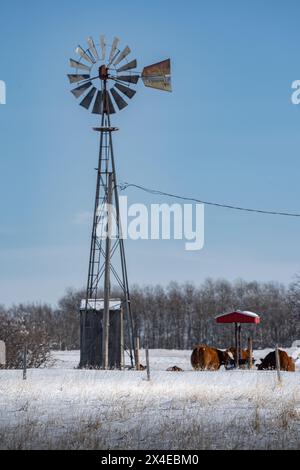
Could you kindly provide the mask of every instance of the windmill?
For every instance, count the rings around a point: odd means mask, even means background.
[[[100,143],[96,187],[86,295],[81,304],[80,315],[80,329],[81,333],[80,348],[80,367],[121,368],[125,365],[124,350],[129,353],[132,368],[135,361],[135,345],[127,270],[120,215],[118,188],[112,134],[119,129],[111,125],[111,115],[125,108],[136,93],[135,87],[141,77],[145,86],[171,92],[171,68],[170,59],[144,67],[142,73],[135,72],[137,59],[127,61],[131,51],[129,46],[119,49],[120,38],[115,37],[111,45],[107,45],[105,36],[101,35],[97,45],[91,36],[87,40],[88,48],[79,46],[75,49],[79,59],[70,59],[70,66],[74,69],[72,74],[68,74],[69,83],[74,87],[70,92],[79,100],[79,105],[100,117],[100,126],[92,128],[100,134]],[[111,279],[113,275],[121,291],[120,299],[111,299]],[[124,344],[124,326],[126,326],[128,344]],[[113,222],[116,228],[113,238],[112,233]]]

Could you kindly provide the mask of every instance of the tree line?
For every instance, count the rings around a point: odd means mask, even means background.
[[[233,345],[233,325],[220,325],[215,322],[215,316],[234,309],[251,310],[261,315],[261,325],[247,325],[242,329],[244,346],[246,347],[247,337],[252,336],[254,348],[274,347],[277,343],[283,347],[290,347],[293,340],[300,339],[300,276],[296,276],[292,283],[287,286],[274,282],[261,283],[256,281],[248,282],[240,280],[234,282],[208,279],[199,286],[189,283],[179,284],[172,281],[167,287],[157,286],[133,286],[131,290],[131,301],[134,320],[135,335],[140,337],[142,347],[169,349],[192,349],[195,344],[204,343],[224,349]],[[6,308],[0,306],[0,340],[5,341],[7,349],[7,367],[22,367],[22,353],[25,343],[29,352],[28,363],[29,367],[40,367],[48,360],[51,349],[64,350],[79,349],[79,304],[84,295],[84,290],[68,289],[55,308],[46,304],[21,304]],[[117,298],[120,293],[116,290],[113,294]]]

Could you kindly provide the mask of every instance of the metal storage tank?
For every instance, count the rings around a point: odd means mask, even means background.
[[[80,312],[80,334],[81,342],[80,349],[81,351],[79,368],[103,368],[103,327],[104,299],[89,299],[87,302],[85,298],[81,303]],[[120,299],[115,299],[109,301],[109,331],[108,354],[108,365],[110,369],[121,369],[124,365],[123,313],[122,303]]]

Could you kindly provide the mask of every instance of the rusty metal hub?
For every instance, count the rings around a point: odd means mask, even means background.
[[[108,67],[105,66],[107,65],[103,65],[99,67],[99,76],[100,80],[108,80],[108,69],[109,71]]]

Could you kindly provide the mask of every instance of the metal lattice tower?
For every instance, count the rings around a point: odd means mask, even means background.
[[[100,35],[100,43],[96,45],[91,37],[87,40],[89,48],[85,49],[78,45],[76,52],[80,57],[79,61],[70,58],[70,66],[76,69],[76,74],[68,74],[69,82],[77,86],[70,91],[77,98],[83,97],[79,104],[96,115],[101,116],[100,126],[93,129],[100,134],[100,139],[93,221],[86,295],[81,305],[81,351],[80,366],[103,368],[116,367],[120,368],[124,366],[124,349],[129,353],[132,368],[136,362],[133,320],[131,308],[127,269],[120,216],[118,189],[112,135],[118,129],[111,126],[111,115],[127,106],[127,100],[133,98],[136,92],[133,88],[141,77],[145,86],[171,92],[170,59],[145,67],[141,74],[133,71],[138,66],[135,59],[128,62],[127,58],[131,51],[127,45],[123,50],[118,48],[119,39],[115,37],[110,47],[106,45],[105,35]],[[111,281],[113,277],[122,292],[120,300],[111,299]],[[127,342],[124,342],[124,327],[126,328]]]

